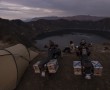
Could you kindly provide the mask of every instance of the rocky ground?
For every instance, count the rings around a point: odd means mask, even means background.
[[[72,64],[74,60],[78,60],[78,57],[74,54],[64,54],[62,59],[59,60],[59,64],[60,66],[57,73],[52,75],[47,75],[45,78],[40,76],[39,74],[35,74],[34,72],[33,65],[36,61],[44,59],[47,57],[47,53],[45,52],[41,52],[39,56],[40,57],[38,57],[32,61],[24,74],[24,75],[16,90],[110,90],[110,59],[110,54],[109,50],[105,50],[105,52],[101,52],[100,50],[104,50],[105,48],[105,46],[109,48],[110,48],[110,46],[109,45],[95,45],[92,49],[92,51],[91,58],[99,61],[103,66],[103,73],[101,77],[95,77],[95,76],[90,80],[86,80],[81,76],[75,76],[73,72],[73,69]]]

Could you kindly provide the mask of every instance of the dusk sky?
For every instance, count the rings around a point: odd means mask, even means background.
[[[37,17],[50,16],[67,16],[82,15],[86,15],[101,16],[105,16],[109,17],[110,15],[110,0],[0,0],[0,16],[1,18],[12,19],[21,19]]]

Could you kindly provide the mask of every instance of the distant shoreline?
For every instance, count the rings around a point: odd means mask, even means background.
[[[96,35],[103,37],[109,40],[110,40],[110,32],[106,31],[96,30],[92,30],[78,29],[61,29],[59,30],[47,32],[44,32],[40,34],[39,34],[33,39],[36,40],[42,39],[47,37],[61,35],[65,34],[78,33],[85,33],[89,34]]]

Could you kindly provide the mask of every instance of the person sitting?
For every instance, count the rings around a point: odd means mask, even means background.
[[[61,51],[59,47],[57,46],[59,45],[51,45],[49,49],[48,50],[48,57],[51,59],[55,59],[61,56]]]
[[[71,53],[74,52],[75,48],[73,41],[70,41],[70,51]]]
[[[80,46],[86,46],[87,44],[85,39],[82,39],[80,43]]]
[[[79,55],[81,56],[85,55],[89,56],[90,55],[90,51],[88,46],[85,40],[83,40],[85,39],[81,40],[79,48],[78,46],[79,53],[80,51]]]
[[[55,50],[55,46],[53,45],[51,45],[48,49],[48,57],[51,59],[55,58],[54,57]]]
[[[56,58],[61,57],[61,50],[58,45],[55,45],[55,50],[54,57]]]
[[[70,41],[69,46],[65,47],[65,50],[64,48],[63,52],[68,53],[73,53],[75,49],[73,41]]]

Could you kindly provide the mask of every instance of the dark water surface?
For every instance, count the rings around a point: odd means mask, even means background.
[[[49,40],[53,40],[56,44],[58,44],[61,49],[62,49],[67,46],[69,45],[69,41],[72,40],[73,41],[75,45],[79,45],[79,41],[80,43],[81,39],[85,39],[86,41],[90,43],[90,42],[95,43],[102,43],[110,41],[105,38],[97,35],[82,33],[70,33],[72,34],[67,34],[57,35],[49,36],[48,38],[48,36],[44,38],[37,40],[36,39],[37,43],[37,47],[41,49],[42,50],[46,50],[44,49],[44,45],[46,45],[47,44],[48,46],[48,42]]]

